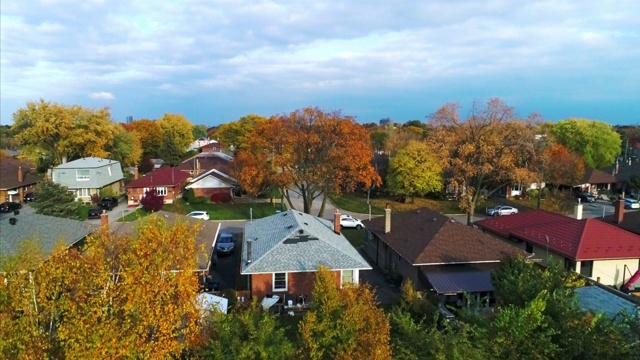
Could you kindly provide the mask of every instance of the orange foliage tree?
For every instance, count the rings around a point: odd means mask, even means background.
[[[427,140],[440,146],[440,157],[443,161],[443,165],[449,174],[449,183],[456,186],[460,192],[460,207],[467,212],[467,223],[471,224],[477,203],[481,196],[489,195],[511,183],[528,183],[535,177],[529,165],[533,158],[535,137],[531,119],[523,120],[516,116],[513,108],[506,105],[502,100],[495,98],[489,100],[484,107],[475,103],[467,120],[459,117],[459,104],[447,104],[438,110],[431,118],[432,129]]]
[[[567,185],[572,186],[578,184],[584,175],[585,169],[585,163],[583,157],[568,150],[565,146],[558,144],[553,144],[546,147],[542,152],[542,167],[544,174],[544,181],[554,184],[556,191],[560,185]]]
[[[124,127],[131,132],[135,132],[140,142],[143,152],[143,157],[147,157],[154,158],[159,156],[162,145],[162,130],[158,123],[151,120],[141,119],[143,120],[132,121],[129,125],[125,124]]]
[[[360,184],[367,188],[382,181],[371,165],[372,154],[368,132],[351,117],[342,115],[339,111],[325,112],[318,108],[308,107],[286,115],[274,116],[267,121],[258,123],[239,152],[236,161],[241,173],[251,174],[238,176],[239,184],[249,192],[255,191],[258,185],[265,182],[280,187],[289,204],[293,208],[288,190],[291,189],[301,196],[305,213],[310,213],[313,200],[329,192],[352,191]],[[318,216],[323,216],[326,201],[324,196]],[[250,181],[251,178],[264,179],[264,181]]]
[[[0,353],[7,358],[33,357],[76,358],[144,358],[155,359],[178,358],[194,347],[206,341],[207,337],[199,323],[200,314],[193,302],[198,292],[199,284],[195,274],[197,252],[194,236],[195,230],[186,223],[176,223],[170,226],[160,217],[152,215],[138,227],[135,235],[117,235],[104,230],[99,235],[88,238],[83,253],[77,250],[59,251],[35,271],[20,271],[16,266],[3,274],[7,280],[4,287],[0,286],[0,316],[3,329],[0,339]]]

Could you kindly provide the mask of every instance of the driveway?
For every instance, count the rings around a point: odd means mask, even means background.
[[[228,255],[221,255],[217,256],[217,262],[212,261],[209,273],[214,280],[218,282],[220,291],[223,291],[228,288],[236,289],[237,291],[238,278],[240,271],[240,259],[242,251],[242,237],[246,220],[237,220],[235,221],[220,221],[221,225],[220,232],[232,233],[234,235],[235,249],[233,253]]]

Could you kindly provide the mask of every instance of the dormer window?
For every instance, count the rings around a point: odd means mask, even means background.
[[[76,170],[76,180],[79,181],[89,181],[90,179],[90,170],[86,169],[82,169],[84,170]]]

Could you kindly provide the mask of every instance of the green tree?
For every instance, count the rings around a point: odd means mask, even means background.
[[[294,343],[286,337],[285,331],[279,324],[274,316],[268,312],[262,311],[261,306],[255,298],[250,307],[246,309],[240,308],[225,316],[221,315],[214,317],[212,333],[205,355],[209,359],[290,359],[295,358],[295,352]]]
[[[389,320],[382,310],[376,305],[373,290],[367,285],[352,286],[348,285],[341,289],[336,288],[335,274],[325,268],[321,267],[317,273],[313,293],[314,308],[306,314],[299,326],[301,347],[300,354],[303,358],[310,359],[390,359],[391,351],[389,340]]]
[[[635,174],[631,176],[630,176],[627,182],[627,184],[628,188],[636,191],[636,193],[640,192],[640,174]]]
[[[411,196],[412,202],[415,195],[425,196],[428,193],[441,190],[443,187],[442,163],[426,142],[412,141],[403,149],[398,152],[395,157],[392,157],[389,164],[389,170],[387,176],[387,186],[388,190],[395,194],[406,195]]]
[[[208,136],[207,130],[207,126],[203,125],[197,125],[193,126],[193,138],[196,139],[203,138],[207,138]]]
[[[136,166],[140,161],[142,154],[142,148],[136,132],[128,132],[122,127],[120,127],[113,140],[106,148],[109,153],[109,158],[120,162],[122,166],[128,167],[129,166]]]
[[[182,159],[185,154],[187,149],[193,141],[193,126],[183,115],[175,114],[164,114],[163,118],[158,119],[157,123],[162,130],[162,142],[163,140],[162,153],[163,159],[169,164],[173,166],[177,165]]]
[[[221,125],[217,130],[214,135],[225,147],[231,149],[235,152],[247,142],[247,138],[258,124],[267,121],[265,117],[253,114],[249,114],[240,118],[236,121]]]
[[[67,187],[53,182],[49,180],[43,180],[36,186],[35,195],[35,200],[31,205],[35,210],[39,214],[67,218],[77,218],[79,209],[82,206],[80,202],[75,201],[75,194],[69,191]]]
[[[571,118],[557,122],[552,128],[551,132],[556,141],[570,150],[575,152],[583,156],[585,163],[588,167],[599,168],[613,164],[616,158],[620,154],[621,144],[621,137],[611,126],[601,121],[576,118]]]
[[[375,130],[370,133],[371,142],[372,142],[374,150],[377,152],[383,152],[386,150],[387,146],[387,142],[389,138],[389,133],[382,130]]]

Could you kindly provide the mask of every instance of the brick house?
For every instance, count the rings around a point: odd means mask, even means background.
[[[19,202],[23,199],[25,194],[35,190],[35,186],[41,178],[32,171],[32,164],[26,161],[13,158],[4,158],[0,160],[0,202],[8,201]]]
[[[339,219],[333,222],[294,210],[290,210],[250,222],[245,223],[241,265],[241,275],[248,276],[251,295],[261,299],[270,294],[278,295],[282,299],[303,295],[307,301],[312,301],[311,296],[317,270],[321,266],[327,267],[335,277],[335,282],[338,287],[345,283],[359,283],[360,271],[372,269],[367,262],[340,232]]]
[[[174,167],[161,167],[150,172],[139,178],[137,169],[134,170],[134,180],[126,185],[127,197],[127,202],[129,206],[138,206],[140,201],[149,189],[154,188],[157,190],[158,194],[164,196],[164,202],[169,204],[174,202],[177,197],[181,196],[182,191],[187,183],[190,176],[188,172],[181,171]]]
[[[386,208],[385,216],[362,221],[367,230],[363,247],[369,258],[385,272],[388,277],[396,279],[410,279],[417,290],[434,292],[445,303],[462,301],[464,292],[473,295],[478,299],[491,297],[493,290],[491,279],[491,272],[503,259],[513,256],[524,256],[528,254],[517,248],[427,208],[391,214],[391,208]]]

